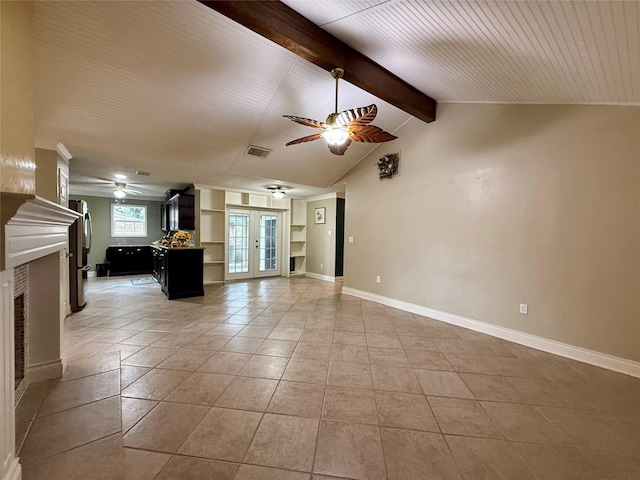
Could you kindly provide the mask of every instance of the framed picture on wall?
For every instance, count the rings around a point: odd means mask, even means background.
[[[315,224],[325,224],[325,207],[318,207],[320,208],[315,208],[314,213]]]

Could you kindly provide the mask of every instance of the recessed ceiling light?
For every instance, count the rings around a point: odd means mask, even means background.
[[[127,179],[127,176],[122,174],[114,174],[115,178],[120,179]]]

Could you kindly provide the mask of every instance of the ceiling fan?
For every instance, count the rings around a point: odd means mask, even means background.
[[[286,193],[286,190],[290,187],[279,185],[271,185],[266,187],[271,193],[273,198],[277,199],[281,199],[285,197]]]
[[[377,108],[375,104],[364,107],[346,110],[338,113],[338,80],[343,77],[345,71],[341,68],[335,68],[330,72],[336,82],[335,111],[328,116],[325,122],[297,116],[287,115],[283,116],[297,123],[314,128],[323,130],[323,132],[307,136],[288,142],[286,146],[312,141],[324,137],[327,141],[329,150],[336,155],[343,155],[352,141],[371,143],[381,143],[396,139],[397,137],[369,123],[377,116]]]
[[[132,187],[132,184],[127,184],[122,181],[113,181],[105,179],[95,179],[91,181],[79,182],[75,183],[79,187],[93,190],[97,193],[102,192],[111,192],[117,200],[123,199],[127,195],[137,196],[142,194],[142,192]]]
[[[125,197],[128,192],[126,191],[126,187],[127,187],[126,183],[120,182],[114,182],[115,189],[114,191],[114,195],[116,199],[121,199]]]

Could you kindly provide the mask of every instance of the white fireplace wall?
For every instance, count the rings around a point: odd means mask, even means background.
[[[61,351],[60,304],[59,298],[60,294],[60,254],[56,252],[29,263],[30,274],[29,279],[30,337],[29,341],[30,363],[28,367],[27,376],[29,384],[54,378],[60,377],[62,373]]]

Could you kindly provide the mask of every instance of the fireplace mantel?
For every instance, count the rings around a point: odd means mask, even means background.
[[[0,259],[0,271],[29,262],[66,248],[68,240],[68,228],[81,214],[38,196],[21,194],[2,193],[0,197],[2,229],[0,244],[2,255]]]
[[[59,305],[62,294],[62,272],[66,271],[60,252],[67,248],[69,226],[82,215],[38,196],[2,192],[0,198],[0,415],[0,480],[20,480],[21,468],[15,454],[15,429],[14,318],[14,268],[29,263],[29,271],[34,270],[28,286],[41,293],[30,300],[32,330],[29,337],[29,343],[32,353],[28,369],[27,382],[44,380],[62,375],[62,363],[60,357],[60,317],[62,310]]]

